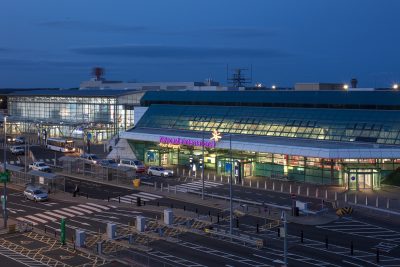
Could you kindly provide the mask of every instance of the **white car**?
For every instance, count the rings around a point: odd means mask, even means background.
[[[46,172],[50,172],[51,170],[49,166],[48,166],[43,162],[33,162],[33,163],[29,165],[29,168],[33,170],[36,170]]]
[[[10,150],[12,154],[17,155],[22,155],[26,152],[25,151],[24,147],[20,146],[13,146],[9,148],[11,149]]]
[[[24,191],[23,193],[25,198],[36,202],[41,201],[47,201],[48,199],[48,194],[39,188],[27,187]]]
[[[80,158],[84,159],[85,161],[89,163],[96,164],[100,162],[100,160],[97,155],[93,154],[83,154],[79,156],[81,157]]]
[[[172,170],[164,169],[163,167],[157,166],[153,166],[149,167],[147,172],[149,176],[150,175],[165,177],[169,177],[173,176],[173,172]]]

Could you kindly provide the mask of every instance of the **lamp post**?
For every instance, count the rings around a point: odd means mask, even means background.
[[[232,148],[232,134],[229,134],[229,138],[230,156],[230,180],[229,184],[230,194],[230,235],[232,235],[233,213],[233,200],[232,202],[233,194],[232,186],[233,172],[233,165]]]
[[[4,145],[3,149],[4,171],[4,177],[3,175],[4,182],[3,203],[3,214],[4,228],[7,228],[7,186],[7,179],[4,179],[7,171],[6,170],[6,144],[7,140],[6,133],[6,126],[7,118],[8,117],[4,116],[4,124],[3,122],[4,128]]]
[[[205,165],[204,158],[204,129],[203,127],[202,136],[202,171],[201,169],[202,173],[201,172],[202,180],[202,200],[204,200],[204,191],[205,187],[204,180],[204,169]]]

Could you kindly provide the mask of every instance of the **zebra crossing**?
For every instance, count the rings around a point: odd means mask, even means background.
[[[131,194],[118,197],[112,198],[110,200],[118,202],[131,204],[132,203],[136,203],[138,197],[140,197],[141,201],[143,201],[147,202],[162,198],[164,197],[162,196],[150,193],[144,192],[136,192],[138,193],[133,193]]]
[[[110,207],[106,206],[99,205],[94,203],[86,203],[80,204],[74,206],[70,206],[58,209],[43,212],[30,215],[21,216],[16,218],[18,221],[32,224],[34,226],[41,224],[45,224],[49,222],[54,222],[64,218],[71,218],[76,216],[80,216],[88,214],[92,214],[96,212],[101,212],[105,211],[110,210]]]
[[[342,219],[334,222],[330,224],[317,226],[318,228],[326,230],[348,234],[360,236],[370,238],[383,240],[396,243],[400,243],[400,232],[396,231],[386,228],[359,221],[354,219],[348,218],[342,218]]]
[[[177,185],[172,188],[175,188],[176,186],[176,191],[181,192],[183,192],[198,191],[202,189],[202,181],[197,181],[195,182],[186,183],[178,185]],[[204,187],[207,188],[213,188],[223,185],[220,183],[212,182],[208,181],[204,181]]]

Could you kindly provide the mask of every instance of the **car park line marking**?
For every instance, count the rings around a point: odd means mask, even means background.
[[[47,211],[49,212],[44,212],[44,213],[54,217],[56,217],[60,219],[64,219],[67,217],[65,216],[64,216],[57,214],[53,212]]]
[[[56,221],[58,220],[54,218],[43,214],[37,213],[39,214],[35,214],[34,216],[38,216],[45,219],[52,221]]]
[[[84,213],[74,210],[72,210],[69,208],[62,208],[62,210],[72,213],[78,215],[84,215]]]
[[[48,222],[44,220],[33,216],[31,215],[26,215],[25,217],[32,220],[36,221],[40,223],[46,223]]]
[[[108,210],[111,209],[106,206],[99,205],[94,203],[87,203],[85,204],[90,205],[96,207],[97,207],[104,210]]]
[[[363,267],[363,265],[360,265],[349,261],[343,260],[342,261],[342,262],[352,265],[360,267]]]
[[[147,252],[147,254],[157,257],[162,258],[175,263],[179,263],[181,265],[189,267],[207,267],[204,265],[200,264],[181,258],[159,251],[149,251],[151,252]]]
[[[65,215],[67,217],[73,217],[76,215],[71,213],[70,213],[59,210],[52,210],[52,212],[58,213],[62,215]]]
[[[158,195],[145,192],[139,192],[139,194],[141,194],[151,196],[157,198],[163,198],[163,196]]]
[[[85,209],[91,210],[97,212],[102,212],[103,210],[87,205],[83,204],[77,205],[80,207],[87,208]]]
[[[49,266],[33,259],[23,255],[17,252],[15,252],[6,248],[2,246],[0,248],[0,254],[10,259],[27,266],[30,267],[46,267]]]
[[[90,210],[82,208],[78,206],[70,206],[69,208],[80,211],[85,212],[89,214],[90,214],[94,213]]]
[[[35,226],[39,224],[35,222],[31,222],[33,221],[27,219],[23,217],[17,217],[16,220],[22,221],[26,222],[31,223]]]

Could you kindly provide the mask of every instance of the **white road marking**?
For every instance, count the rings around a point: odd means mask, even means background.
[[[60,219],[65,219],[66,217],[67,216],[63,216],[53,212],[49,211],[48,212],[44,212],[44,213],[54,217],[56,217]]]
[[[96,207],[97,207],[104,210],[109,210],[110,208],[106,206],[99,205],[94,203],[87,203],[85,204],[90,205]]]
[[[68,208],[62,208],[62,210],[72,213],[78,215],[84,215],[84,213],[76,211],[77,210],[72,210]]]

